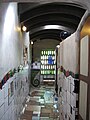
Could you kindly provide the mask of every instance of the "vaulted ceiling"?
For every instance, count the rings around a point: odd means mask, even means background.
[[[83,5],[82,7],[80,2],[80,4],[76,4],[73,2],[69,2],[69,0],[67,0],[67,2],[55,2],[53,1],[57,1],[56,0],[52,0],[53,2],[35,2],[40,0],[33,0],[34,2],[24,2],[18,3],[18,11],[19,19],[22,27],[23,25],[27,27],[27,32],[29,32],[30,38],[30,40],[34,41],[33,48],[33,53],[32,58],[35,62],[35,60],[40,58],[40,53],[42,49],[51,49],[49,48],[55,49],[56,45],[58,44],[64,39],[76,31],[82,18],[86,11],[86,7]],[[48,28],[48,25],[53,25],[54,28]],[[39,1],[43,1],[45,0],[41,0]],[[58,1],[62,1],[61,0],[58,0]],[[62,0],[63,1],[65,1],[66,0]]]
[[[25,25],[27,27],[27,31],[29,31],[30,35],[30,40],[31,38],[34,42],[37,39],[53,39],[61,41],[60,35],[63,34],[63,31],[66,31],[67,33],[66,37],[75,32],[86,10],[85,8],[84,8],[80,5],[72,3],[56,2],[40,4],[33,2],[35,3],[18,3],[18,9],[20,21],[21,25]],[[44,27],[47,25],[57,25],[52,29]],[[58,24],[58,28],[56,27]]]

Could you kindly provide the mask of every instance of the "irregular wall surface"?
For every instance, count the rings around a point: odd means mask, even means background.
[[[77,120],[78,118],[78,101],[79,85],[79,73],[78,69],[79,70],[78,66],[79,64],[78,65],[79,60],[78,55],[79,57],[79,44],[76,40],[76,34],[78,33],[75,33],[73,34],[61,43],[60,44],[60,68],[57,70],[61,71],[59,73],[58,81],[59,89],[59,94],[60,98],[59,96],[60,112],[60,116],[61,120],[63,119],[64,120]]]
[[[18,66],[19,68],[20,64],[23,64],[23,49],[25,45],[28,49],[29,51],[29,35],[25,33],[24,34],[20,31],[18,18],[17,9],[17,3],[0,3],[0,41],[0,120],[17,120],[17,118],[19,115],[23,107],[25,99],[29,91],[28,78],[28,68],[24,67],[23,70],[20,70],[16,72],[14,70],[14,74],[11,75],[10,70],[13,72],[14,68],[18,70]]]

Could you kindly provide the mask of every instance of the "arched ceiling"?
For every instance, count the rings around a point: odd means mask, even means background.
[[[24,3],[18,3],[19,16],[21,25],[25,25],[27,27],[27,31],[29,31],[31,40],[34,40],[38,38],[39,39],[55,39],[61,41],[60,37],[60,33],[63,31],[66,31],[72,34],[74,32],[75,32],[80,22],[80,21],[84,14],[86,10],[82,6],[72,3],[56,2],[51,2],[53,3],[48,3],[42,4],[34,3],[30,4]],[[56,27],[53,29],[49,29],[51,28],[45,29],[46,24],[47,25],[59,25],[58,30]]]

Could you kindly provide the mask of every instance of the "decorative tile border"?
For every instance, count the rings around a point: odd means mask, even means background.
[[[62,65],[60,68],[61,72],[63,72],[66,77],[70,76],[70,74],[73,78],[78,79],[79,79],[79,74],[77,74],[79,73],[75,74],[71,71],[68,70],[67,72],[63,67]]]
[[[0,89],[2,89],[3,85],[7,82],[9,78],[13,77],[15,73],[19,73],[21,69],[22,72],[23,68],[23,67],[20,66],[16,69],[15,67],[14,69],[9,71],[3,78],[0,82]]]
[[[73,112],[72,114],[73,109],[75,112],[75,117],[74,115],[75,119],[76,120],[78,120],[78,116],[79,104],[79,100],[78,102],[79,98],[79,94],[78,96],[79,92],[79,74],[78,73],[76,74],[71,71],[67,70],[67,72],[63,67],[64,66],[59,67],[59,69],[62,75],[63,72],[63,74],[66,78],[70,76],[73,78],[74,78],[74,82],[73,86],[74,84],[73,95],[75,94],[76,96],[76,101],[75,99],[76,105],[77,106],[72,106],[70,103],[70,113],[72,116]],[[67,115],[63,114],[64,116],[62,117],[69,117]],[[71,91],[70,94],[72,94]],[[71,118],[70,117],[70,119],[71,119]]]

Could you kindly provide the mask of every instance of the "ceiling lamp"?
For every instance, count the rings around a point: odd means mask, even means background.
[[[63,40],[70,36],[71,34],[71,33],[66,31],[62,31],[60,34],[61,41],[62,40]]]
[[[23,26],[22,29],[24,32],[27,30],[26,26]]]
[[[33,41],[31,41],[31,45],[33,45]]]
[[[58,25],[46,25],[45,24],[44,29],[59,29],[61,27]]]
[[[55,46],[58,48],[61,46],[59,45]]]

